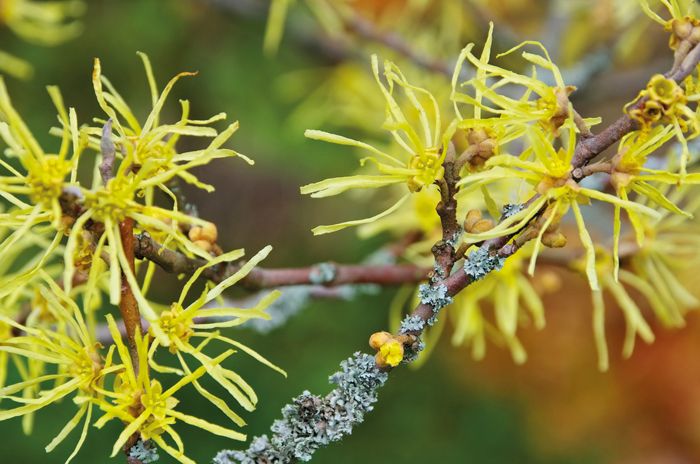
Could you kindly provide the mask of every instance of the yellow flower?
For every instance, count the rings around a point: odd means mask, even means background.
[[[403,345],[398,340],[392,339],[386,343],[382,344],[379,350],[379,355],[385,364],[395,368],[403,359],[404,353]]]
[[[658,0],[672,16],[669,20],[664,19],[651,9],[648,0],[639,0],[643,10],[651,19],[663,26],[667,31],[671,32],[669,43],[670,48],[676,51],[677,57],[687,52],[700,41],[700,22],[696,16],[698,12],[697,6],[694,1],[682,0]]]
[[[536,260],[543,237],[553,223],[561,218],[571,209],[575,218],[581,242],[586,251],[587,261],[587,275],[592,289],[599,289],[595,267],[595,250],[581,211],[580,205],[595,200],[607,203],[625,210],[656,217],[660,214],[648,206],[578,185],[571,177],[571,165],[577,138],[576,127],[570,118],[563,126],[565,130],[564,148],[554,149],[552,135],[548,136],[542,128],[536,125],[528,126],[529,146],[521,156],[503,155],[494,156],[485,164],[492,169],[462,179],[459,185],[465,185],[477,181],[493,183],[503,178],[519,178],[531,187],[526,196],[535,198],[527,207],[503,220],[494,228],[486,232],[477,234],[465,233],[464,238],[469,243],[475,243],[487,239],[507,235],[521,230],[546,206],[547,216],[538,233],[532,256],[532,264]],[[614,230],[615,234],[619,236],[619,230]],[[534,269],[534,263],[530,269]]]
[[[77,162],[81,149],[75,145],[71,151],[71,132],[67,129],[62,132],[61,146],[58,154],[46,154],[12,104],[3,79],[0,76],[0,137],[8,146],[5,152],[9,157],[15,157],[19,160],[21,167],[16,169],[7,161],[0,159],[0,167],[4,173],[0,177],[0,195],[11,204],[11,208],[0,216],[0,226],[5,226],[13,231],[0,245],[0,261],[7,259],[13,247],[29,233],[34,234],[41,227],[50,223],[53,227],[41,229],[43,234],[50,236],[50,242],[34,267],[29,272],[39,268],[59,245],[63,232],[60,199],[68,182],[68,178],[74,176],[77,170]],[[63,104],[63,100],[57,88],[49,87],[48,92],[60,115],[75,121],[75,112],[71,110],[69,116]]]
[[[453,88],[453,102],[458,103],[466,103],[474,107],[474,119],[463,120],[459,127],[492,127],[508,133],[501,135],[501,144],[524,135],[524,125],[531,122],[536,122],[549,132],[556,133],[571,114],[568,97],[576,88],[565,85],[559,68],[552,62],[547,51],[541,43],[533,41],[526,41],[497,56],[499,58],[510,54],[530,44],[541,49],[544,56],[527,52],[522,52],[522,57],[529,63],[545,70],[552,75],[555,86],[548,85],[535,75],[527,76],[513,72],[489,63],[491,50],[493,27],[492,22],[481,56],[478,58],[471,53],[474,43],[465,47],[460,55],[452,82]],[[456,86],[462,65],[466,58],[476,69],[476,76],[460,85],[473,88],[474,96],[458,91]],[[506,95],[503,89],[509,86],[522,87],[523,94],[517,99]],[[499,117],[484,121],[481,116],[482,110]],[[484,100],[491,102],[488,106]]]
[[[697,108],[693,111],[688,105],[692,102],[697,103],[700,96],[697,91],[697,86],[692,82],[698,79],[691,75],[686,79],[686,83],[692,83],[687,87],[694,93],[687,93],[676,82],[661,75],[655,75],[650,80],[646,89],[641,91],[636,98],[624,107],[629,116],[640,124],[642,133],[639,137],[649,136],[652,128],[661,124],[666,132],[671,131],[676,137],[682,148],[680,160],[680,173],[683,177],[686,173],[686,166],[690,156],[688,141],[700,135],[700,123],[696,114]]]
[[[74,258],[86,226],[95,221],[104,225],[104,231],[96,240],[93,256],[107,255],[109,264],[109,287],[110,303],[117,305],[120,298],[121,276],[123,272],[139,304],[140,309],[148,321],[157,320],[157,314],[144,295],[152,277],[155,264],[150,263],[145,283],[140,285],[121,246],[120,224],[128,218],[134,220],[134,233],[147,233],[164,245],[173,247],[189,256],[211,259],[209,252],[196,244],[182,231],[180,225],[207,227],[209,222],[180,212],[176,195],[165,185],[175,177],[208,191],[214,188],[201,182],[188,171],[216,159],[227,157],[240,157],[252,164],[251,160],[222,146],[238,128],[238,123],[230,124],[222,133],[209,125],[227,118],[223,112],[205,120],[190,119],[189,101],[181,101],[182,117],[173,124],[160,123],[160,114],[170,92],[179,79],[193,73],[181,73],[169,81],[162,92],[158,92],[150,61],[146,55],[140,54],[151,93],[152,109],[144,123],[140,123],[129,107],[102,72],[100,61],[95,59],[92,81],[98,103],[109,118],[103,127],[82,129],[78,135],[71,129],[75,145],[81,144],[101,153],[103,148],[114,150],[116,158],[113,175],[106,185],[94,179],[92,189],[80,188],[78,195],[83,209],[71,228],[66,245],[64,287],[70,292],[75,268]],[[176,145],[182,136],[210,139],[204,149],[178,152]],[[171,209],[154,206],[155,191],[162,191],[174,201]],[[64,126],[77,127],[67,118],[61,118]],[[90,286],[95,287],[93,280],[99,278],[99,273],[91,274]]]
[[[383,127],[392,135],[396,147],[396,154],[383,151],[367,143],[338,135],[316,130],[306,130],[305,135],[309,138],[347,146],[353,146],[368,151],[371,155],[361,160],[362,167],[369,161],[379,173],[375,175],[358,175],[328,179],[301,187],[301,193],[317,198],[336,195],[352,189],[370,189],[405,183],[410,193],[415,193],[442,179],[444,174],[443,161],[446,155],[449,143],[455,129],[454,123],[443,129],[440,117],[440,111],[437,101],[429,91],[409,83],[396,65],[388,61],[384,65],[383,75],[388,85],[384,84],[381,78],[378,57],[372,55],[372,67],[377,83],[386,102],[386,120]],[[389,215],[396,211],[410,195],[405,193],[395,204],[383,212],[370,218],[355,220],[327,226],[320,226],[313,229],[314,234],[330,233],[347,227],[370,223]],[[397,87],[402,93],[396,91]]]
[[[248,354],[257,360],[285,375],[285,372],[248,347],[228,337],[221,335],[217,329],[235,326],[253,318],[270,318],[263,310],[281,294],[277,291],[271,292],[254,307],[249,309],[235,308],[212,308],[207,306],[218,298],[224,290],[239,281],[267,256],[272,248],[268,246],[250,259],[236,272],[219,284],[209,290],[205,289],[198,299],[186,306],[184,302],[193,284],[205,269],[214,265],[239,259],[243,256],[243,250],[237,250],[221,255],[196,271],[184,286],[179,300],[168,309],[161,312],[157,320],[153,321],[151,328],[165,334],[165,339],[155,338],[148,353],[150,365],[156,372],[169,372],[181,375],[192,373],[183,355],[191,356],[199,363],[207,368],[207,374],[223,387],[245,410],[252,411],[257,401],[257,396],[250,385],[234,372],[214,362],[212,358],[203,352],[208,343],[213,340],[218,340]],[[199,393],[216,406],[232,420],[240,426],[244,425],[243,419],[231,410],[225,401],[206,390],[197,380],[193,378],[192,382]],[[158,365],[154,357],[159,346],[167,347],[170,353],[177,356],[181,369]]]
[[[642,245],[638,244],[632,256],[629,271],[624,271],[627,279],[623,279],[623,270],[620,271],[620,279],[638,289],[647,299],[658,318],[665,325],[671,327],[679,327],[684,325],[684,317],[688,310],[700,306],[700,301],[682,284],[677,276],[684,270],[697,264],[696,252],[700,244],[700,232],[697,219],[687,215],[678,215],[665,211],[658,220],[647,220],[643,223],[645,236]],[[670,197],[676,203],[683,204],[690,214],[700,214],[700,201],[693,195],[697,193],[697,188],[686,188],[675,192]]]
[[[614,277],[612,256],[600,247],[596,247],[596,270],[600,284],[600,288],[592,291],[593,315],[593,328],[595,341],[598,353],[598,366],[601,371],[606,371],[609,366],[607,343],[605,337],[605,308],[603,296],[603,292],[607,291],[611,294],[622,311],[626,322],[626,334],[623,346],[623,357],[629,358],[633,352],[636,338],[638,336],[647,343],[652,343],[655,337],[636,302],[632,299],[621,282],[628,282],[633,281],[625,270],[620,272],[620,282]],[[585,262],[574,263],[574,267],[580,271],[585,272]]]
[[[196,73],[184,72],[177,75],[170,80],[163,90],[159,94],[150,61],[144,53],[138,53],[144,66],[152,101],[152,109],[145,121],[141,124],[123,99],[102,72],[100,60],[95,58],[92,80],[94,91],[99,105],[110,119],[117,136],[110,134],[117,149],[117,156],[123,158],[116,175],[129,171],[137,171],[142,177],[137,188],[146,192],[146,204],[152,204],[152,190],[156,188],[161,189],[172,198],[174,196],[165,185],[172,177],[179,177],[186,182],[212,192],[214,188],[201,182],[188,170],[208,163],[214,159],[228,157],[240,157],[252,165],[252,160],[232,150],[221,147],[229,139],[238,128],[238,122],[231,123],[220,133],[211,124],[227,119],[225,113],[220,113],[204,120],[191,119],[189,100],[180,100],[182,114],[180,120],[172,124],[160,124],[160,114],[173,87],[183,77],[196,75]],[[177,143],[184,136],[211,139],[206,149],[179,153],[176,148]],[[91,147],[99,152],[103,137],[103,127],[89,129]]]
[[[661,170],[645,167],[648,156],[656,151],[674,137],[673,127],[665,127],[657,127],[649,131],[639,131],[630,133],[621,140],[616,156],[612,159],[611,182],[615,188],[617,196],[624,200],[628,200],[630,192],[634,192],[649,203],[660,207],[669,212],[682,215],[689,216],[689,213],[685,212],[665,195],[662,188],[676,185],[700,183],[700,173],[675,174],[669,170]],[[634,230],[638,245],[642,247],[647,228],[646,221],[635,211],[628,209],[627,214]],[[619,244],[621,225],[621,208],[616,205],[614,212],[614,273],[617,278],[619,265]],[[660,184],[661,188],[654,186]]]
[[[41,293],[47,304],[47,309],[58,323],[59,330],[28,327],[0,314],[1,322],[26,334],[5,339],[0,346],[0,352],[27,359],[29,366],[39,367],[26,372],[20,371],[24,380],[0,389],[0,398],[16,402],[18,406],[0,411],[0,421],[20,416],[27,416],[74,393],[74,402],[79,409],[54,439],[46,447],[47,452],[53,451],[82,420],[83,424],[81,435],[76,446],[66,462],[70,462],[75,456],[85,440],[92,413],[93,402],[99,399],[105,376],[118,370],[121,366],[112,364],[112,350],[103,358],[99,351],[99,346],[85,324],[81,311],[72,299],[61,290],[47,274],[39,270],[44,282]],[[55,373],[44,374],[46,365],[55,367]],[[46,390],[41,386],[51,381],[55,386]],[[20,392],[24,392],[23,396],[15,396]]]
[[[95,399],[96,403],[104,413],[95,423],[96,427],[100,428],[113,419],[121,420],[126,426],[117,439],[112,450],[112,456],[116,455],[134,433],[138,433],[143,441],[151,440],[180,463],[189,464],[196,463],[184,454],[184,445],[180,436],[172,426],[178,422],[183,422],[214,434],[235,440],[245,440],[245,435],[190,415],[185,414],[177,410],[178,400],[173,396],[182,388],[207,373],[207,369],[213,369],[234,352],[228,351],[183,377],[171,387],[164,389],[159,381],[150,377],[148,368],[149,336],[142,337],[138,333],[135,339],[139,365],[132,365],[131,357],[112,316],[107,315],[108,325],[115,343],[116,349],[123,364],[123,368],[117,377],[112,390],[104,389],[102,398]],[[174,443],[173,447],[166,441],[168,437]]]
[[[658,219],[651,219],[643,216],[639,218],[643,227],[644,239],[641,244],[624,243],[625,251],[631,255],[628,267],[618,270],[616,259],[600,247],[596,247],[596,270],[601,286],[600,290],[592,292],[593,306],[593,324],[600,369],[607,370],[609,365],[607,344],[605,338],[605,309],[602,292],[609,292],[623,312],[626,324],[626,335],[623,347],[623,357],[631,357],[637,335],[648,344],[654,340],[654,335],[636,302],[630,297],[627,287],[636,290],[646,301],[660,322],[666,327],[677,328],[685,325],[684,315],[690,310],[700,307],[700,301],[679,281],[678,274],[684,269],[690,268],[697,263],[696,252],[700,245],[697,222],[684,215],[673,214],[665,210]],[[700,201],[690,195],[694,190],[684,189],[671,196],[674,203],[686,203],[689,211],[694,214],[700,210]],[[583,271],[584,263],[580,261],[573,264],[576,269]]]

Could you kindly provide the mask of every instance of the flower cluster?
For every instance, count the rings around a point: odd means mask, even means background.
[[[192,169],[222,158],[239,157],[251,165],[253,161],[224,146],[238,127],[237,121],[219,130],[216,125],[227,118],[224,112],[205,119],[193,119],[188,100],[180,101],[181,116],[172,123],[161,117],[169,94],[178,80],[193,73],[180,73],[159,91],[148,56],[141,54],[153,106],[144,121],[139,119],[103,73],[100,61],[95,59],[92,83],[103,116],[94,119],[96,126],[79,125],[76,110],[67,108],[57,87],[49,87],[49,94],[58,113],[59,126],[49,131],[60,139],[58,153],[46,152],[19,115],[0,77],[0,138],[6,146],[0,159],[0,195],[4,199],[0,217],[0,271],[3,283],[0,295],[0,398],[7,403],[0,415],[0,421],[22,416],[25,431],[30,432],[34,413],[68,397],[76,404],[76,413],[45,449],[52,452],[78,425],[82,431],[76,445],[66,462],[72,461],[84,442],[91,423],[100,428],[113,419],[125,425],[114,444],[113,454],[121,450],[150,455],[142,443],[153,444],[179,462],[192,463],[174,426],[182,422],[230,439],[245,440],[244,433],[180,412],[175,394],[189,384],[237,427],[246,423],[230,404],[235,403],[250,412],[259,400],[253,388],[231,368],[229,357],[240,351],[283,374],[282,370],[254,351],[220,331],[253,319],[269,319],[264,309],[279,296],[273,291],[251,308],[232,308],[221,304],[223,292],[246,276],[272,249],[268,246],[242,264],[229,264],[243,259],[244,250],[225,252],[218,246],[216,225],[185,212],[174,190],[178,181],[209,191],[214,189],[194,176]],[[163,252],[176,252],[200,265],[187,280],[177,301],[167,306],[147,298],[157,264],[134,258],[137,235],[157,241]],[[211,267],[230,265],[236,269],[215,283],[206,283],[200,294],[191,295],[196,280]],[[102,316],[107,303],[120,307],[126,327],[126,341],[112,315]],[[233,402],[204,387],[199,378],[208,374]],[[230,348],[214,354],[214,341],[222,342]],[[183,137],[189,137],[187,152],[178,148]],[[14,365],[20,380],[7,374]],[[149,327],[141,330],[139,314]],[[134,450],[137,438],[144,448]]]
[[[383,189],[394,204],[385,211],[370,218],[314,228],[314,233],[328,233],[359,224],[362,237],[387,230],[399,235],[412,230],[421,231],[421,238],[407,249],[405,257],[422,265],[431,261],[430,246],[440,240],[440,220],[434,210],[445,193],[446,169],[451,169],[457,181],[457,217],[465,219],[460,240],[464,258],[458,269],[479,287],[489,288],[480,298],[476,290],[468,292],[471,298],[456,296],[452,307],[468,307],[459,322],[458,340],[472,340],[476,357],[483,356],[485,332],[506,341],[516,360],[524,360],[524,352],[515,337],[520,297],[532,309],[536,326],[541,327],[544,321],[539,297],[523,273],[534,274],[542,250],[580,244],[583,252],[580,268],[595,296],[606,290],[615,293],[632,332],[649,341],[652,336],[622,296],[626,286],[652,285],[659,280],[620,256],[633,246],[641,257],[653,225],[669,217],[687,221],[693,217],[678,200],[691,185],[700,182],[700,174],[691,171],[689,142],[697,136],[698,73],[678,79],[674,78],[680,62],[697,43],[694,10],[675,1],[663,2],[674,18],[665,22],[643,2],[644,11],[670,30],[678,62],[670,74],[653,76],[644,90],[625,109],[638,128],[621,138],[615,156],[592,164],[579,153],[600,118],[583,118],[573,107],[570,97],[576,88],[566,82],[563,74],[540,42],[526,41],[496,56],[492,57],[493,25],[479,54],[474,54],[474,43],[462,49],[451,82],[431,91],[410,82],[393,62],[385,62],[382,74],[377,57],[372,57],[372,69],[385,106],[386,120],[382,126],[393,138],[385,150],[366,142],[315,130],[306,132],[309,138],[355,147],[369,154],[360,163],[375,172],[332,178],[304,186],[301,191],[314,197],[332,196],[353,189]],[[526,267],[519,263],[499,272],[505,260],[483,242],[505,238],[514,251],[532,242],[523,252],[530,262]],[[595,240],[598,233],[588,215],[607,210],[613,212],[612,240],[608,248]],[[479,300],[498,292],[511,295],[495,302],[497,324],[489,326],[480,315]],[[682,155],[661,168],[655,157],[676,140]],[[518,53],[524,72],[500,65],[501,58],[514,62]],[[578,234],[578,244],[567,237],[572,221]],[[596,316],[598,348],[602,350],[600,316]],[[605,181],[597,184],[581,181],[594,174]],[[695,302],[685,296],[683,308],[691,308]],[[392,311],[396,327],[402,311]],[[630,228],[635,243],[630,245],[626,228]],[[403,292],[396,298],[405,302],[410,297]],[[627,342],[624,355],[631,353],[632,342]],[[446,100],[434,97],[450,94]]]

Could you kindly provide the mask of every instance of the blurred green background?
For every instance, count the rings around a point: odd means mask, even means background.
[[[176,97],[190,99],[194,117],[204,118],[223,110],[242,125],[233,139],[232,147],[257,160],[252,168],[237,160],[217,161],[200,175],[218,188],[212,195],[190,192],[189,198],[198,205],[201,216],[218,223],[223,248],[244,247],[251,252],[269,243],[276,247],[266,266],[306,265],[321,261],[356,262],[382,244],[382,238],[360,242],[351,231],[313,239],[310,227],[337,219],[340,200],[313,201],[299,196],[297,186],[351,170],[357,161],[347,151],[305,140],[300,129],[287,123],[295,104],[279,92],[279,78],[295,71],[330,65],[313,50],[295,43],[284,44],[275,57],[262,56],[264,19],[232,16],[199,0],[90,0],[82,37],[55,48],[40,48],[23,43],[3,30],[0,39],[5,49],[33,63],[36,77],[27,82],[8,80],[11,96],[36,135],[48,146],[58,145],[46,132],[56,119],[44,85],[59,84],[67,104],[77,108],[80,123],[99,113],[90,84],[93,57],[100,57],[105,74],[139,114],[145,114],[151,102],[137,50],[149,54],[161,86],[178,71],[199,70],[198,77],[181,80],[165,113],[177,117]],[[503,353],[489,353],[484,366],[471,361],[467,351],[450,347],[446,336],[427,364],[419,370],[398,369],[381,393],[378,405],[349,439],[317,452],[314,463],[436,462],[455,463],[616,463],[621,448],[638,446],[645,434],[618,441],[613,435],[631,423],[607,421],[601,412],[586,426],[574,425],[594,411],[618,407],[617,401],[630,400],[624,389],[643,388],[645,377],[630,382],[596,372],[585,301],[582,316],[534,335],[553,342],[535,350],[528,365],[515,367]],[[336,370],[339,362],[357,350],[366,350],[367,336],[387,326],[387,308],[394,290],[385,290],[381,294],[361,297],[354,301],[316,301],[287,324],[265,336],[243,329],[232,334],[288,371],[287,380],[240,354],[231,364],[254,386],[261,399],[257,411],[246,415],[248,436],[265,434],[285,403],[306,388],[319,394],[328,391],[327,376]],[[62,462],[75,441],[68,440],[50,456],[42,449],[71,415],[71,404],[63,404],[38,414],[34,436],[23,437],[19,419],[0,423],[4,445],[1,463]],[[123,455],[110,460],[106,455],[119,428],[111,423],[104,431],[92,430],[75,463],[124,462]],[[188,455],[198,462],[208,462],[218,449],[244,446],[182,426]],[[185,411],[222,423],[211,405],[190,391],[179,396]],[[585,362],[575,361],[575,376],[562,360],[554,369],[550,361],[566,343],[583,344]],[[576,392],[578,386],[612,389],[618,393],[595,396],[587,404]],[[177,293],[178,280],[164,275],[159,290],[163,295]],[[363,217],[363,205],[351,205],[352,216]],[[549,439],[553,429],[574,435]],[[563,408],[545,415],[536,413],[544,403],[545,410]],[[572,314],[577,307],[567,305],[558,312]],[[671,458],[654,462],[687,462]],[[161,453],[161,462],[170,462],[169,457]],[[675,391],[670,386],[661,396]]]

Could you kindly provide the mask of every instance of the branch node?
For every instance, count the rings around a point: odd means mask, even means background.
[[[320,263],[312,267],[311,271],[309,273],[309,280],[312,284],[317,285],[326,285],[330,284],[337,278],[338,272],[338,268],[336,264],[329,262],[323,262],[325,263]]]

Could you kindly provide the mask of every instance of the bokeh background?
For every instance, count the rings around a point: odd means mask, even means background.
[[[44,86],[58,84],[68,105],[76,107],[81,123],[99,114],[90,83],[93,57],[101,57],[104,72],[136,110],[144,114],[151,103],[137,50],[149,54],[160,85],[180,70],[199,70],[199,76],[179,81],[173,96],[190,99],[194,116],[203,118],[223,110],[242,124],[232,146],[257,161],[253,168],[235,160],[217,161],[200,175],[218,188],[214,194],[188,193],[201,215],[219,224],[221,246],[257,250],[269,243],[276,247],[266,266],[307,265],[321,261],[358,262],[387,241],[388,236],[359,241],[352,231],[313,238],[309,228],[336,220],[341,207],[344,217],[364,217],[372,208],[359,202],[300,198],[297,186],[352,170],[357,160],[345,150],[304,140],[305,117],[298,107],[326,72],[341,64],[335,45],[307,15],[292,13],[288,33],[275,55],[262,54],[266,1],[236,2],[242,9],[221,8],[225,1],[187,0],[89,0],[81,37],[53,49],[28,45],[0,28],[1,47],[30,61],[36,69],[30,81],[7,80],[11,95],[36,135],[47,144],[58,144],[44,130],[57,122]],[[398,369],[382,392],[376,409],[347,440],[317,452],[315,463],[437,462],[454,463],[700,463],[700,320],[691,314],[686,329],[673,333],[654,326],[658,339],[653,346],[639,346],[630,361],[618,359],[623,326],[611,321],[612,371],[598,373],[591,332],[589,294],[582,280],[564,271],[556,271],[566,290],[546,295],[547,327],[542,331],[525,331],[522,339],[530,358],[524,366],[516,366],[505,351],[491,347],[484,362],[474,362],[466,349],[452,347],[445,336],[421,369]],[[615,8],[637,2],[557,2],[535,1],[460,2],[470,13],[457,40],[482,40],[487,20],[493,18],[514,36],[547,40],[560,46],[564,66],[602,54],[603,65],[580,78],[585,84],[574,101],[581,112],[611,120],[652,73],[669,67],[664,35],[628,26],[647,19],[638,16],[617,28]],[[365,350],[368,334],[387,327],[387,313],[395,288],[347,301],[315,301],[281,328],[265,335],[244,329],[232,334],[288,371],[287,379],[239,355],[236,369],[255,387],[261,399],[257,411],[246,415],[248,436],[266,433],[285,402],[305,389],[320,393],[328,390],[327,378],[352,351]],[[42,449],[70,415],[71,405],[65,404],[38,415],[34,436],[23,437],[19,420],[0,423],[3,451],[0,461],[8,463],[62,462],[72,440],[47,457]],[[119,427],[113,424],[102,431],[93,430],[75,463],[124,462],[122,455],[111,460],[105,456]],[[243,445],[182,427],[189,455],[199,462],[208,462],[218,449]],[[199,395],[180,395],[184,408],[216,422],[217,414]],[[351,58],[369,72],[368,55],[374,44],[364,42]],[[158,290],[163,296],[178,292],[179,280],[163,274]],[[372,16],[391,2],[375,1],[354,2],[359,10]],[[432,49],[426,40],[420,46],[436,56],[454,56],[459,50]],[[321,120],[311,111],[308,122],[322,127],[343,122]],[[565,14],[574,16],[564,27],[555,20]],[[565,4],[584,4],[580,12],[567,11]],[[175,117],[178,110],[174,97],[166,111]],[[616,34],[624,34],[628,44],[615,43]],[[390,32],[393,22],[385,20],[379,27]]]

